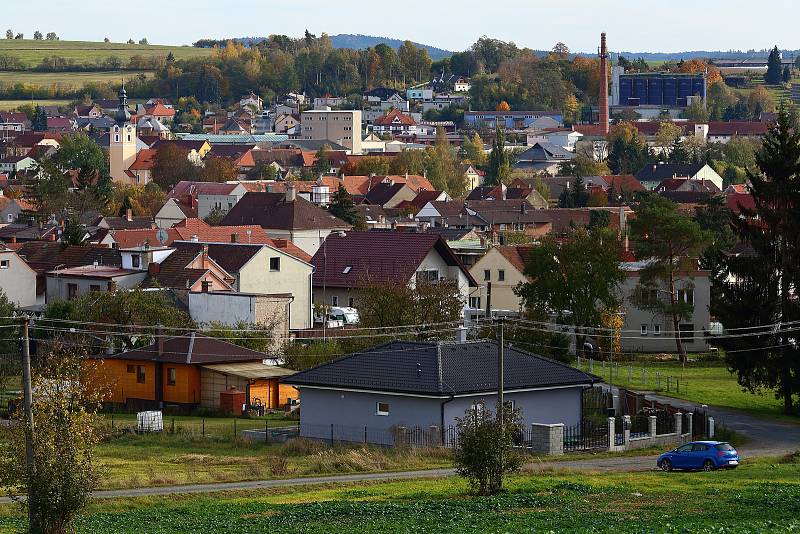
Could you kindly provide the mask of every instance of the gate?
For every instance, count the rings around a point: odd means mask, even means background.
[[[564,452],[571,452],[609,449],[609,431],[608,422],[596,423],[590,420],[584,420],[573,426],[564,426]]]

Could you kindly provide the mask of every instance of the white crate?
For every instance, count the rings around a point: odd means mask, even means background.
[[[146,411],[137,413],[137,430],[140,432],[158,432],[163,431],[163,416],[161,411]]]

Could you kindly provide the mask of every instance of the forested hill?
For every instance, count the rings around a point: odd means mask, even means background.
[[[364,49],[376,46],[377,44],[384,43],[396,50],[403,44],[403,40],[372,36],[351,34],[338,34],[330,37],[334,48]],[[427,50],[430,57],[434,61],[451,56],[453,52],[425,44],[413,43],[417,48],[423,48]]]

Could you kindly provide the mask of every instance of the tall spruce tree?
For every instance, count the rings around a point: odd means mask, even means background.
[[[489,157],[487,178],[486,181],[487,185],[494,185],[502,183],[507,180],[511,172],[511,163],[509,155],[505,149],[505,136],[502,130],[498,126],[495,133],[495,137]]]
[[[743,245],[739,253],[725,255],[725,278],[715,312],[729,334],[737,328],[762,327],[749,333],[757,335],[723,337],[714,342],[726,350],[726,362],[737,374],[739,384],[754,393],[763,388],[773,389],[777,398],[783,401],[785,414],[795,413],[794,397],[800,393],[800,347],[793,324],[800,320],[800,198],[800,126],[796,112],[782,105],[775,125],[770,128],[756,157],[757,172],[748,171],[755,208],[742,210],[742,216],[733,220],[735,234]]]
[[[328,211],[336,217],[352,225],[357,228],[363,226],[363,219],[356,209],[351,195],[341,184],[338,189],[331,197],[331,202],[328,207]]]
[[[777,85],[781,83],[783,71],[780,52],[777,46],[769,53],[767,70],[765,74],[765,82],[770,85]]]

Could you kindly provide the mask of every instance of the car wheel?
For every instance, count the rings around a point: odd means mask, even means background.
[[[707,472],[712,471],[716,468],[715,467],[714,463],[710,460],[705,460],[703,464],[703,470]]]
[[[662,471],[667,472],[668,472],[672,471],[673,467],[673,466],[670,460],[666,459],[662,461],[661,466]]]

